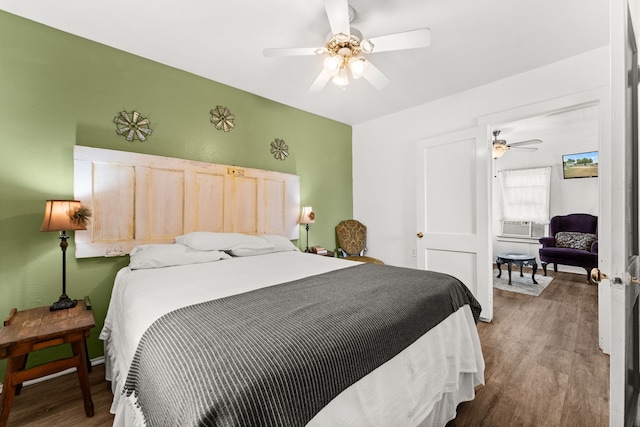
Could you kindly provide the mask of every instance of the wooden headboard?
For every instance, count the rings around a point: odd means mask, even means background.
[[[75,232],[76,258],[125,255],[137,245],[155,243],[172,243],[175,236],[195,231],[234,232],[258,235],[263,234],[277,234],[293,240],[299,237],[298,219],[300,210],[300,180],[298,175],[120,151],[74,146],[74,198],[92,210],[93,215],[87,230]]]

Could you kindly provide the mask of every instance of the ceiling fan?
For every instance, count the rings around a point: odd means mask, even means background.
[[[305,55],[320,55],[325,57],[322,70],[309,89],[310,93],[320,91],[330,80],[338,86],[346,86],[349,82],[349,74],[354,80],[363,77],[377,89],[381,89],[389,83],[389,78],[370,62],[365,55],[386,51],[419,48],[429,46],[431,39],[430,29],[426,28],[365,39],[357,29],[350,27],[350,23],[355,15],[355,10],[347,4],[347,0],[324,0],[324,4],[331,29],[331,33],[326,44],[320,47],[300,48],[268,48],[263,51],[264,56],[271,57]]]
[[[501,140],[497,139],[501,131],[499,130],[494,130],[493,133],[494,139],[492,144],[492,148],[493,158],[498,158],[511,149],[516,149],[526,151],[535,151],[538,149],[535,147],[527,147],[527,145],[530,145],[542,143],[542,140],[538,139],[533,139],[507,144],[506,140]]]

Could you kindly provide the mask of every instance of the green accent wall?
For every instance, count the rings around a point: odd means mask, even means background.
[[[0,139],[2,162],[0,176],[0,318],[4,318],[14,306],[19,310],[50,304],[61,294],[61,255],[57,233],[40,233],[46,199],[73,199],[73,145],[80,145],[166,156],[298,174],[301,178],[301,205],[312,205],[318,217],[310,230],[309,244],[336,248],[334,226],[341,220],[352,217],[352,131],[350,126],[312,114],[170,67],[133,55],[0,11]],[[128,257],[75,259],[73,238],[71,237],[67,259],[67,292],[71,298],[80,299],[87,295],[91,298],[96,322],[89,341],[90,358],[103,355],[102,343],[98,338],[105,317],[116,271],[128,264]],[[135,111],[150,119],[153,132],[146,142],[130,142],[116,134],[113,119],[121,111]],[[218,105],[227,106],[236,117],[236,128],[226,133],[211,125],[209,111]],[[289,156],[285,161],[275,160],[268,149],[275,138],[283,139],[289,146]],[[66,354],[66,348],[30,355],[29,366]],[[306,246],[305,231],[301,228],[299,246]],[[3,378],[6,363],[0,362],[0,374]]]

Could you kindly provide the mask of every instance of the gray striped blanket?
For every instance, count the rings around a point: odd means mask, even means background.
[[[152,324],[142,337],[133,360],[123,393],[134,396],[148,426],[303,426],[324,406],[343,390],[394,356],[465,304],[470,304],[477,322],[481,307],[465,286],[455,278],[444,274],[382,265],[363,264],[299,280],[182,308],[167,314]]]

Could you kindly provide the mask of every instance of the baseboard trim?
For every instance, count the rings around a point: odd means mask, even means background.
[[[69,368],[69,369],[56,373],[45,376],[32,380],[25,381],[23,384],[24,387],[34,384],[65,375],[71,373],[76,372],[77,368]],[[102,364],[104,364],[105,360],[104,356],[101,356],[90,360],[91,366],[96,366]],[[4,384],[0,384],[0,393],[2,393],[3,385]]]

